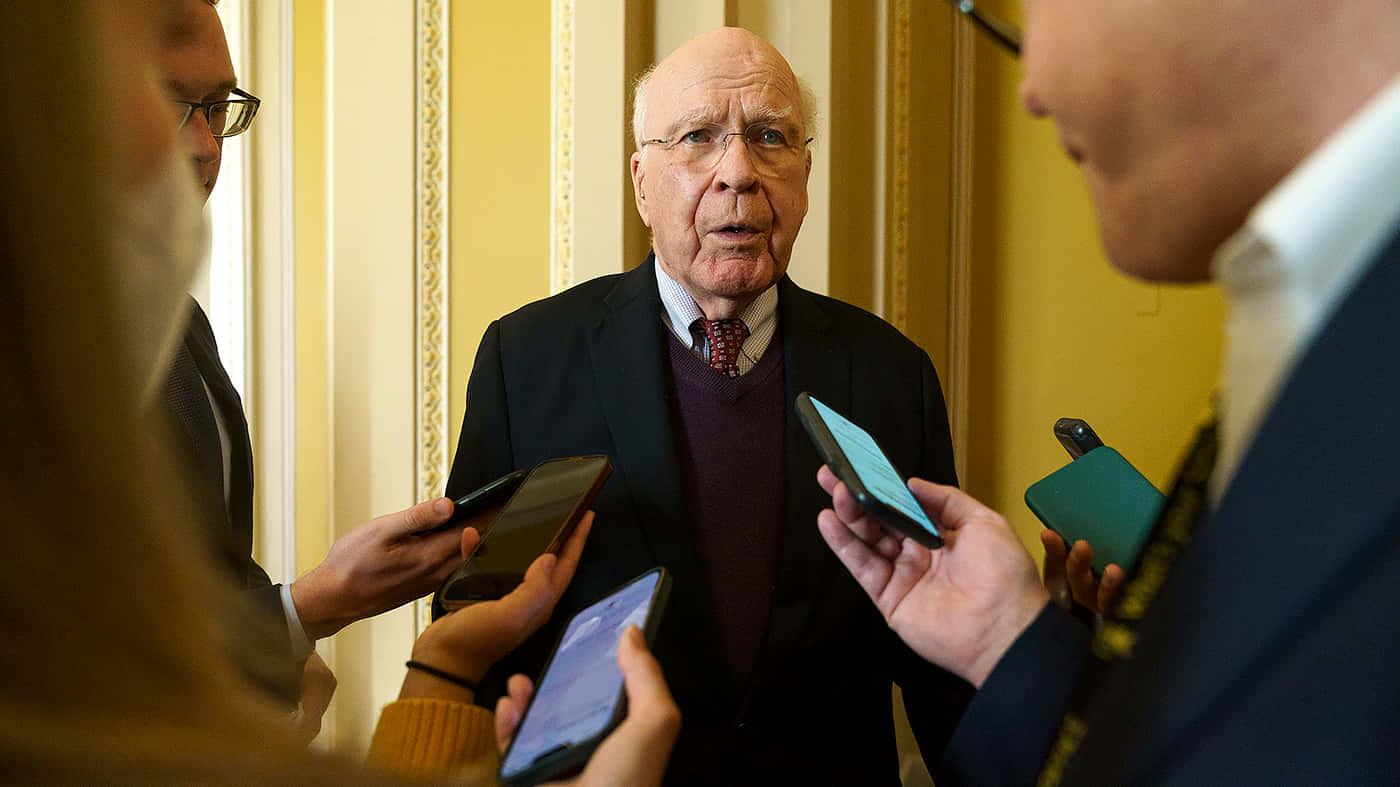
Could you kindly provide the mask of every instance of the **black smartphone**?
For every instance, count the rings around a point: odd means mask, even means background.
[[[519,487],[529,473],[524,470],[517,470],[502,476],[455,500],[453,514],[448,521],[440,525],[417,532],[416,535],[428,535],[450,529],[466,520],[479,515],[493,507],[503,505]],[[484,529],[479,529],[479,535],[485,537]]]
[[[796,409],[800,419],[825,463],[846,486],[861,508],[885,525],[906,535],[928,548],[938,548],[944,543],[938,529],[908,489],[905,479],[895,468],[871,435],[804,391],[796,398]]]
[[[562,777],[581,768],[604,738],[626,717],[626,696],[616,654],[620,637],[627,625],[638,625],[650,647],[669,593],[670,577],[665,569],[657,566],[571,617],[536,683],[536,690],[517,727],[516,733],[502,759],[498,780],[504,784],[519,787]]]
[[[535,466],[512,495],[463,565],[447,578],[434,597],[434,607],[449,611],[475,602],[498,599],[513,590],[523,579],[525,571],[535,559],[546,552],[557,552],[588,508],[611,473],[611,463],[605,455],[550,459]]]
[[[1053,429],[1054,435],[1073,459],[1077,459],[1095,448],[1103,446],[1103,442],[1089,425],[1083,419],[1073,418],[1060,418],[1055,423]]]

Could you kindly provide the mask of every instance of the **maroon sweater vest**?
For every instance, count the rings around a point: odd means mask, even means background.
[[[767,625],[784,514],[785,454],[784,450],[785,402],[781,337],[776,334],[762,358],[748,373],[733,379],[698,358],[668,331],[674,395],[671,400],[681,428],[676,441],[699,553],[726,654],[737,684],[742,685],[748,678],[760,650]]]

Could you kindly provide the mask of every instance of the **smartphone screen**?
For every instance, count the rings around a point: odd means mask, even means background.
[[[545,670],[501,765],[501,779],[517,785],[551,778],[573,765],[582,765],[599,741],[622,719],[623,676],[615,661],[619,639],[627,625],[636,625],[649,635],[665,602],[667,580],[664,569],[653,569],[575,615],[568,623]]]
[[[450,576],[438,592],[437,599],[448,609],[468,603],[499,598],[508,593],[523,580],[524,572],[535,559],[546,552],[556,551],[567,538],[611,473],[611,463],[605,455],[548,460],[536,466],[510,498],[464,565]]]
[[[809,399],[865,489],[880,502],[899,512],[934,536],[939,537],[938,530],[909,490],[905,482],[871,436],[864,430],[839,414],[817,399],[808,395]]]

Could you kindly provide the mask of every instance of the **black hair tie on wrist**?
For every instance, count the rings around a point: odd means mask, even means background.
[[[476,682],[415,660],[410,660],[405,663],[408,669],[421,671],[476,693],[478,688]]]

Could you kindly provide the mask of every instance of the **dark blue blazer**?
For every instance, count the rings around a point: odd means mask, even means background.
[[[190,298],[190,317],[184,340],[224,427],[229,457],[229,491],[227,496],[197,481],[217,475],[212,468],[198,468],[193,465],[204,461],[193,447],[192,425],[178,421],[176,433],[198,503],[205,513],[207,536],[221,563],[230,569],[234,586],[243,592],[241,600],[252,608],[248,621],[240,619],[234,624],[251,630],[240,644],[251,651],[243,657],[254,677],[280,698],[294,703],[298,696],[303,661],[293,658],[279,587],[253,558],[253,459],[249,430],[241,399],[221,361],[212,327],[199,304]],[[208,435],[205,439],[221,442],[220,435]]]
[[[1133,657],[1110,670],[1088,704],[1086,737],[1066,773],[1066,784],[1184,783],[1189,784],[1374,784],[1396,782],[1400,764],[1400,238],[1397,234],[1354,286],[1288,376],[1214,513],[1205,518],[1144,621]],[[1056,609],[1047,609],[998,665],[965,715],[946,759],[944,783],[1032,784],[1060,720],[1074,677],[1087,657],[1088,634]]]
[[[742,685],[729,672],[719,640],[718,610],[712,610],[697,552],[675,436],[678,426],[669,398],[671,368],[662,308],[651,260],[631,272],[596,279],[499,319],[485,332],[468,385],[466,413],[446,494],[457,497],[508,471],[561,455],[609,454],[616,469],[593,507],[598,515],[577,575],[549,625],[489,677],[483,701],[492,703],[504,677],[516,671],[535,675],[556,638],[559,623],[623,582],[660,563],[674,574],[670,602],[655,649],[685,720],[668,775],[669,783],[776,783],[795,778],[815,783],[897,784],[898,776],[891,716],[891,680],[900,682],[923,752],[936,759],[971,689],[947,673],[932,674],[890,631],[867,598],[820,538],[815,519],[829,501],[814,480],[820,459],[790,407],[786,421],[782,474],[786,503],[769,624],[754,677]],[[779,284],[779,319],[787,401],[806,390],[871,430],[903,473],[956,482],[944,401],[929,356],[886,323],[853,306],[802,290],[785,277]]]

